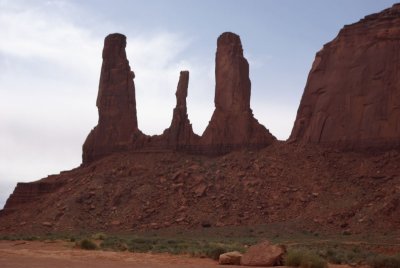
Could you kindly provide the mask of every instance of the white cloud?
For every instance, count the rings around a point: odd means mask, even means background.
[[[50,1],[45,5],[30,5],[26,3],[18,5],[18,1],[2,1],[0,5],[0,25],[2,37],[2,42],[0,42],[0,52],[7,55],[25,59],[26,60],[36,60],[47,61],[53,64],[58,65],[71,71],[80,71],[86,73],[91,72],[92,76],[98,70],[98,57],[101,47],[101,39],[93,36],[88,30],[78,27],[69,20],[68,10],[72,11],[72,5],[69,9],[62,1]],[[55,7],[56,9],[48,10]]]

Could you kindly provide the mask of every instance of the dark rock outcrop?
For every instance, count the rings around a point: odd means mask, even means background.
[[[400,43],[400,5],[398,4],[379,13],[367,16],[357,23],[345,26],[334,40],[327,44],[317,54],[310,73],[298,111],[296,120],[289,141],[320,144],[348,149],[383,148],[398,146],[400,142],[400,55],[399,51]]]
[[[203,134],[200,144],[208,146],[218,151],[228,151],[233,148],[244,147],[263,147],[272,143],[276,138],[262,125],[254,118],[250,105],[251,86],[251,82],[249,78],[249,65],[243,54],[242,44],[239,36],[233,33],[227,32],[218,37],[217,45],[215,75],[216,75],[215,109],[210,122]]]
[[[188,92],[189,76],[189,71],[181,71],[176,93],[176,98],[177,102],[173,112],[173,116],[171,124],[169,128],[165,130],[163,134],[163,138],[166,142],[168,148],[177,149],[185,149],[186,147],[194,144],[198,141],[199,137],[198,135],[194,134],[191,123],[188,118],[186,100]]]
[[[110,34],[105,39],[102,57],[103,57],[97,103],[99,118],[98,124],[89,134],[83,146],[83,163],[88,162],[113,152],[126,150],[130,149],[141,134],[138,129],[136,111],[134,76],[127,59],[125,50],[126,44],[126,37],[121,34]]]

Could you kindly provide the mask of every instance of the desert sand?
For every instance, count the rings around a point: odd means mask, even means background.
[[[184,255],[157,254],[145,253],[119,252],[102,251],[98,250],[94,251],[83,250],[74,248],[74,243],[61,241],[0,241],[0,264],[1,268],[54,268],[52,267],[62,268],[66,267],[71,268],[89,268],[87,267],[106,268],[123,268],[127,267],[134,268],[168,268],[172,267],[187,268],[238,267],[244,267],[240,266],[229,265],[219,266],[217,262],[206,258],[196,258]],[[331,265],[330,263],[329,268],[350,268],[346,265]],[[279,268],[285,268],[285,266],[280,266]]]
[[[218,266],[216,262],[210,259],[193,258],[188,256],[178,255],[141,253],[119,252],[97,251],[92,251],[77,249],[73,248],[74,243],[58,241],[54,242],[22,241],[0,241],[0,266],[3,268],[17,268],[21,267],[39,268],[56,267],[60,268],[65,267],[73,268],[94,267],[104,267],[111,268],[116,267],[120,268],[129,267],[153,268],[162,267],[202,268],[214,267]]]

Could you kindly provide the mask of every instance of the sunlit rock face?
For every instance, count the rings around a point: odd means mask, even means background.
[[[386,148],[400,145],[400,5],[396,5],[379,13],[367,16],[358,22],[344,27],[335,39],[326,45],[317,54],[310,73],[298,111],[296,120],[290,137],[290,141],[305,143],[312,143],[328,145],[346,149],[367,148]]]

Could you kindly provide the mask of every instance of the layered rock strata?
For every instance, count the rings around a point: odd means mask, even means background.
[[[335,39],[326,45],[317,54],[308,78],[298,111],[296,120],[290,137],[290,141],[328,145],[346,149],[394,147],[400,144],[400,43],[400,5],[398,4],[379,13],[367,16],[358,22],[344,27]]]
[[[21,206],[27,205],[33,205],[42,198],[60,188],[64,183],[62,182],[48,182],[36,181],[38,182],[26,183],[18,183],[14,191],[7,200],[7,201],[2,212],[6,214],[11,212]]]
[[[254,118],[250,105],[251,86],[251,82],[249,78],[249,65],[243,54],[242,44],[239,36],[233,33],[227,32],[219,36],[217,42],[216,63],[215,72],[216,78],[215,101],[215,109],[210,122],[203,134],[201,140],[201,144],[207,146],[212,150],[216,150],[222,152],[241,147],[263,147],[272,143],[276,138],[262,125]]]

